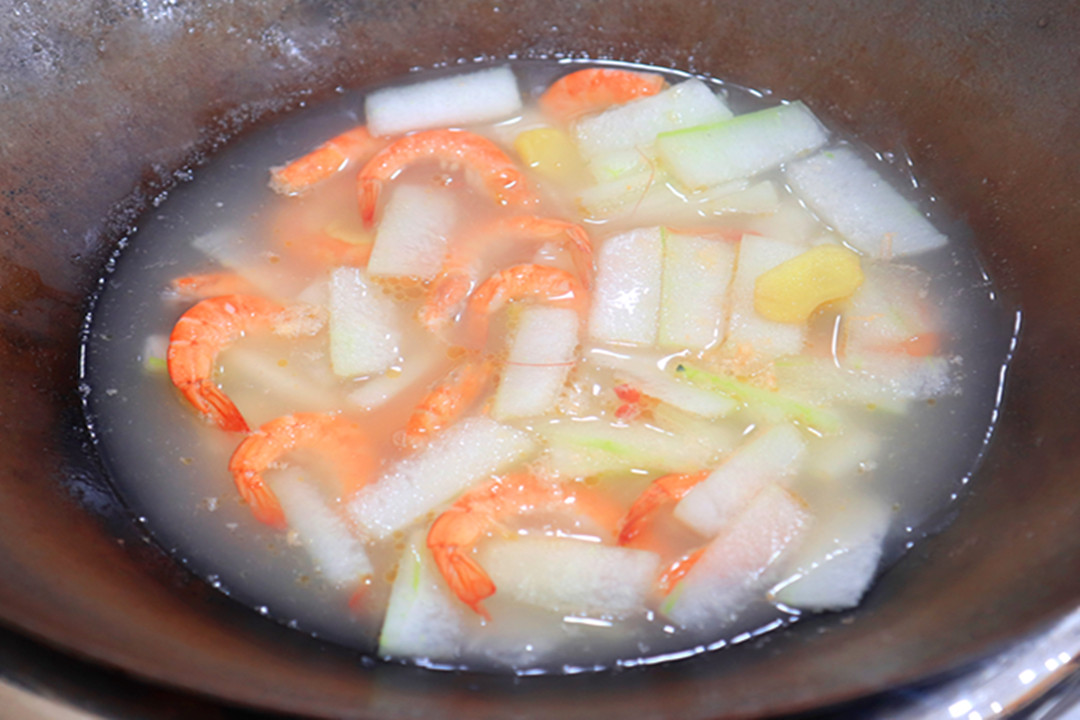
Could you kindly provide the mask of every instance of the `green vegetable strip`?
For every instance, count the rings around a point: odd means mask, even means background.
[[[710,372],[681,362],[676,368],[676,372],[680,374],[695,386],[732,397],[748,405],[758,405],[776,409],[789,418],[827,434],[837,432],[841,426],[839,417],[828,411],[797,401],[774,392],[753,386],[729,376]]]

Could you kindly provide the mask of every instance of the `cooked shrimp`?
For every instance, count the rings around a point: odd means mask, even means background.
[[[374,153],[383,143],[370,135],[366,127],[360,126],[330,139],[309,153],[282,166],[271,168],[270,187],[277,193],[287,195],[296,195],[345,168],[349,162],[362,160]]]
[[[184,313],[174,327],[170,336],[167,358],[170,379],[199,412],[224,430],[245,432],[250,429],[239,410],[212,380],[215,359],[219,352],[244,334],[262,328],[270,328],[283,309],[279,304],[258,296],[234,294],[202,300]]]
[[[453,422],[477,400],[486,385],[493,369],[490,360],[479,360],[467,362],[455,368],[429,392],[416,408],[407,423],[404,436],[404,443],[414,449],[426,444],[432,435]]]
[[[428,533],[427,544],[441,573],[456,596],[480,615],[490,620],[490,616],[480,603],[495,592],[495,584],[473,557],[472,550],[485,535],[500,526],[500,518],[519,515],[535,509],[562,505],[580,510],[591,517],[605,530],[611,527],[612,515],[608,506],[585,489],[543,481],[529,472],[494,480],[466,493],[435,520]]]
[[[369,228],[374,222],[383,183],[390,180],[409,165],[427,159],[436,159],[451,165],[464,167],[477,173],[498,204],[506,206],[527,207],[537,203],[537,198],[529,188],[524,175],[509,157],[490,140],[470,132],[449,130],[433,130],[405,136],[378,153],[361,169],[358,178],[358,196],[362,220]]]
[[[707,477],[711,471],[706,470],[694,473],[670,474],[656,479],[634,502],[621,522],[618,540],[620,545],[626,544],[638,535],[641,530],[641,524],[651,515],[664,505],[676,502]]]
[[[419,322],[433,332],[451,320],[455,312],[473,288],[478,265],[482,255],[495,243],[518,242],[524,240],[538,240],[544,242],[563,242],[568,244],[574,257],[575,266],[582,283],[587,289],[591,280],[593,266],[591,241],[587,233],[581,226],[562,220],[531,215],[519,215],[501,218],[452,247],[437,280],[418,314]]]
[[[297,448],[311,448],[325,455],[335,466],[342,496],[349,496],[368,483],[375,467],[369,440],[358,424],[341,416],[316,413],[297,413],[271,420],[243,440],[232,455],[228,468],[241,495],[259,521],[280,529],[286,528],[286,520],[278,499],[263,478],[263,473],[278,464],[282,457]]]
[[[600,110],[610,106],[657,94],[666,87],[666,82],[660,74],[609,68],[591,68],[570,73],[553,83],[539,98],[540,107],[550,117],[564,123],[568,122],[581,115]]]
[[[257,291],[253,283],[237,273],[225,271],[226,272],[212,272],[176,278],[170,282],[170,295],[180,299],[189,300],[199,300],[212,297],[234,294],[250,294]]]
[[[469,301],[468,310],[471,338],[478,344],[486,339],[488,317],[510,301],[531,297],[551,303],[567,303],[575,306],[583,313],[586,295],[583,285],[572,273],[554,267],[532,264],[523,264],[504,269],[488,278],[475,292]]]
[[[657,583],[657,588],[662,595],[669,595],[677,583],[685,577],[701,558],[706,548],[701,547],[671,563],[661,575]]]
[[[366,267],[373,248],[373,243],[351,243],[326,233],[313,233],[306,237],[290,242],[289,246],[304,255],[311,258],[321,265],[335,267],[339,266]]]

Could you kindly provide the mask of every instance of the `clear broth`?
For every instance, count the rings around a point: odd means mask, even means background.
[[[147,213],[111,263],[87,325],[84,371],[87,413],[105,464],[126,502],[162,546],[207,582],[264,615],[293,628],[374,654],[389,584],[377,582],[365,602],[368,611],[348,612],[350,589],[334,587],[313,571],[307,554],[290,535],[259,524],[237,495],[226,467],[239,438],[203,423],[178,395],[165,374],[144,370],[146,338],[167,334],[187,305],[163,298],[162,290],[177,276],[215,269],[215,264],[191,244],[191,239],[225,231],[234,233],[235,246],[285,295],[299,292],[326,272],[290,258],[274,241],[272,220],[283,204],[307,205],[310,213],[330,212],[325,207],[355,208],[355,176],[351,170],[328,181],[316,194],[284,199],[267,189],[267,170],[362,122],[363,92],[351,92],[323,105],[303,110],[235,142]],[[926,272],[948,336],[947,353],[962,358],[960,392],[915,409],[899,420],[883,414],[865,416],[887,439],[875,467],[860,475],[858,489],[888,499],[895,512],[881,567],[894,561],[916,540],[940,526],[965,488],[991,434],[1004,364],[1014,333],[1012,317],[995,295],[964,225],[944,219],[921,188],[918,201],[951,241],[945,248],[903,261]],[[470,616],[475,634],[460,662],[425,664],[517,673],[568,672],[659,662],[697,654],[794,621],[800,613],[764,603],[718,637],[678,629],[650,610],[622,619],[562,617],[511,602],[497,594],[485,602],[495,621],[487,626]],[[331,411],[338,399],[304,387],[268,399],[263,389],[231,376],[228,370],[260,351],[242,343],[221,356],[223,386],[254,428],[283,411]],[[388,453],[400,453],[388,428],[401,428],[428,384],[446,372],[454,352],[451,346],[428,343],[436,356],[410,389],[392,403],[366,414],[363,421]],[[260,348],[283,369],[314,368],[325,349],[325,334],[288,347],[270,340]],[[534,97],[568,67],[560,62],[511,62],[526,99]],[[773,105],[777,101],[765,94],[712,80],[737,113]],[[794,485],[813,509],[841,501],[851,481],[834,484],[805,482]],[[597,483],[628,505],[657,473],[639,473]],[[403,536],[372,549],[378,577],[392,577]],[[901,185],[916,186],[905,158],[881,160],[878,170]],[[594,236],[610,235],[639,223],[615,221],[588,225]],[[571,380],[586,387],[605,370],[577,372]],[[406,337],[403,352],[426,344],[416,331]],[[543,516],[522,525],[537,532],[549,529]],[[565,215],[558,198],[549,198],[548,215]],[[356,384],[332,379],[326,384],[348,393]],[[397,290],[404,303],[419,304],[419,295]],[[450,186],[466,197],[473,191],[452,180]],[[723,219],[717,222],[747,225],[745,218]],[[358,221],[344,213],[340,222],[351,227]],[[665,71],[673,83],[688,76]],[[528,429],[535,421],[514,423]],[[499,126],[487,130],[499,138]]]

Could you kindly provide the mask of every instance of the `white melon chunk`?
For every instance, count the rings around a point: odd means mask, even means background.
[[[805,247],[769,238],[747,234],[741,239],[736,268],[731,287],[731,307],[724,347],[731,352],[738,352],[741,346],[749,347],[755,355],[766,358],[800,353],[806,340],[806,325],[778,323],[760,316],[754,308],[754,289],[757,277],[776,266],[805,252]]]
[[[828,133],[809,109],[799,101],[745,114],[721,122],[690,127],[661,134],[656,140],[656,149],[663,163],[682,184],[693,189],[702,188],[756,175],[818,148],[828,142]]]
[[[385,207],[368,263],[368,271],[372,277],[405,277],[426,280],[433,279],[442,268],[450,236],[453,232],[458,212],[456,203],[448,191],[442,188],[404,184],[394,186]]]
[[[270,484],[281,505],[289,528],[295,531],[318,571],[329,581],[336,585],[356,584],[364,577],[372,574],[373,568],[362,540],[353,534],[344,518],[328,504],[317,487],[304,479],[302,470],[296,467],[283,469],[272,477]]]
[[[661,611],[676,624],[688,629],[712,631],[736,621],[743,610],[765,595],[777,575],[778,563],[784,554],[797,546],[812,518],[802,500],[778,485],[768,484],[757,493],[743,512],[736,516],[724,531],[711,541],[698,561],[675,587],[661,606]]]
[[[719,532],[747,507],[753,497],[766,485],[787,480],[798,471],[806,452],[806,443],[799,430],[789,424],[781,424],[754,434],[703,481],[696,486],[676,504],[674,512],[676,518],[702,535],[710,537]]]
[[[412,84],[378,90],[371,93],[365,98],[365,113],[368,129],[372,135],[381,136],[400,134],[416,130],[466,125],[507,119],[521,112],[522,100],[515,75],[509,67],[499,67]]]
[[[409,525],[422,516],[454,498],[476,482],[521,459],[534,449],[534,442],[529,434],[484,417],[474,417],[462,421],[442,432],[423,450],[397,463],[377,481],[363,488],[349,504],[349,511],[359,526],[374,537],[383,538]]]
[[[663,272],[658,341],[661,346],[702,350],[718,342],[722,331],[726,325],[725,307],[726,296],[734,271],[737,247],[728,240],[664,231],[664,247]]]
[[[575,138],[583,154],[590,157],[625,149],[648,145],[661,133],[732,118],[732,113],[724,101],[699,79],[689,79],[653,96],[635,100],[578,121],[574,128]]]
[[[557,612],[595,616],[618,617],[644,608],[644,604],[655,582],[660,562],[659,556],[652,552],[565,538],[529,536],[487,543],[480,552],[480,563],[492,579],[499,594],[511,597],[517,601]]]
[[[426,546],[426,531],[418,531],[412,534],[399,562],[380,635],[378,653],[381,657],[405,659],[423,663],[448,663],[457,659],[466,640],[467,623],[465,613],[469,612],[449,590]]]
[[[931,337],[937,332],[934,311],[929,299],[929,276],[921,270],[912,267],[887,263],[863,263],[865,281],[847,302],[843,314],[843,341],[846,352],[856,355],[863,352],[898,351]]]
[[[399,369],[393,367],[390,372],[369,379],[354,390],[350,391],[346,398],[350,404],[369,411],[381,407],[416,384],[431,376],[433,371],[444,361],[445,357],[442,353],[428,352],[417,349],[413,352],[406,352]]]
[[[329,329],[331,364],[335,374],[345,377],[369,375],[383,372],[398,359],[401,339],[399,327],[400,319],[398,310],[391,299],[369,280],[365,272],[360,268],[342,267],[334,270],[331,276],[329,309],[330,313]]]
[[[831,358],[801,356],[778,359],[773,367],[781,392],[818,404],[845,403],[855,405],[876,405],[886,408],[903,407],[903,403],[943,397],[958,392],[956,373],[948,359],[940,356],[917,357],[903,354],[879,353],[863,353],[856,356],[847,356],[838,362]]]
[[[574,361],[579,340],[579,314],[573,309],[537,305],[525,308],[521,313],[511,341],[508,357],[500,378],[492,409],[492,416],[500,420],[528,417],[545,414],[555,406]]]
[[[787,166],[784,177],[800,197],[855,248],[871,256],[888,258],[922,253],[945,245],[948,241],[913,204],[849,147],[841,145]]]
[[[813,611],[836,610],[855,607],[871,584],[881,559],[883,544],[888,532],[893,513],[890,507],[879,498],[849,497],[827,519],[823,517],[808,533],[798,549],[787,558],[784,564],[791,576],[776,585],[771,592],[774,600],[788,607]]]
[[[597,262],[598,268],[590,315],[589,332],[592,337],[602,341],[646,345],[654,344],[657,338],[662,279],[663,244],[660,229],[653,227],[633,230],[606,240],[598,252]]]
[[[826,437],[816,440],[814,450],[810,453],[806,467],[807,474],[812,477],[829,483],[833,483],[855,479],[858,474],[873,470],[881,453],[883,442],[880,434],[862,428],[846,428],[842,434]]]
[[[716,437],[695,437],[667,431],[657,426],[638,422],[630,424],[609,422],[599,419],[570,422],[558,421],[538,426],[536,430],[547,442],[548,448],[543,458],[543,464],[548,472],[557,477],[584,477],[606,473],[626,472],[633,469],[661,472],[691,472],[710,466],[721,452],[727,449],[725,442],[720,447]]]
[[[714,215],[734,213],[749,215],[768,215],[776,212],[780,206],[781,199],[775,183],[765,180],[731,192],[718,193],[709,195],[709,199],[702,204],[702,209]]]
[[[646,395],[684,411],[704,418],[715,419],[726,416],[738,407],[738,402],[732,397],[700,388],[681,380],[662,369],[656,359],[647,357],[623,356],[604,351],[593,350],[588,356],[589,360],[599,366],[613,368],[617,382],[628,382]]]

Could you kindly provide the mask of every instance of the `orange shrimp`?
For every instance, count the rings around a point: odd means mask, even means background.
[[[682,498],[694,487],[707,478],[711,471],[707,470],[694,473],[669,474],[656,479],[634,502],[621,522],[618,543],[624,545],[633,539],[640,533],[642,523],[662,506],[676,502]]]
[[[284,307],[260,296],[234,294],[202,300],[184,313],[173,328],[170,338],[167,356],[168,372],[173,383],[200,413],[226,431],[247,432],[249,428],[241,413],[232,402],[211,379],[217,354],[236,339],[251,331],[270,327]]]
[[[470,132],[451,130],[433,130],[405,136],[376,154],[361,170],[358,177],[358,197],[362,221],[369,227],[374,224],[378,202],[383,185],[411,164],[426,159],[436,159],[454,166],[462,166],[477,172],[489,192],[500,205],[527,207],[536,203],[538,199],[529,188],[524,175],[511,159],[490,140]]]
[[[199,300],[217,296],[236,294],[251,294],[257,290],[251,282],[239,274],[227,271],[198,274],[176,278],[170,282],[170,293],[179,299],[190,300]]]
[[[475,402],[485,387],[492,371],[492,363],[488,360],[466,362],[456,367],[438,384],[428,394],[416,407],[406,425],[404,436],[404,444],[414,449],[424,446],[433,434],[450,424]]]
[[[510,267],[492,275],[478,288],[469,301],[468,310],[470,325],[470,335],[474,342],[480,343],[486,340],[488,317],[510,301],[530,297],[553,303],[568,303],[576,306],[579,312],[584,312],[585,290],[580,281],[571,273],[554,267],[532,264],[524,264]]]
[[[366,267],[373,248],[373,243],[352,243],[333,236],[327,233],[313,233],[308,237],[290,243],[290,247],[295,248],[303,254],[313,259],[321,265],[334,266]]]
[[[597,496],[584,489],[543,481],[529,472],[498,479],[465,493],[431,525],[427,538],[427,544],[441,573],[456,596],[479,614],[490,621],[490,616],[480,603],[496,591],[495,584],[473,557],[472,550],[485,535],[500,526],[500,517],[521,515],[534,509],[553,507],[559,504],[580,510],[594,519],[605,529],[611,528],[612,515],[608,506]]]
[[[270,187],[277,193],[287,195],[296,195],[345,168],[349,162],[366,158],[375,152],[384,143],[370,135],[365,125],[352,129],[330,139],[312,151],[282,166],[271,168]]]
[[[661,575],[657,583],[657,587],[660,593],[666,596],[672,591],[679,581],[685,577],[701,558],[705,551],[706,547],[701,547],[671,563]]]
[[[535,240],[565,242],[570,246],[578,275],[587,290],[590,285],[593,267],[591,239],[581,226],[562,220],[531,215],[517,215],[498,219],[474,235],[452,247],[439,277],[418,314],[419,322],[430,330],[436,331],[451,320],[455,311],[473,288],[476,266],[483,250],[497,241]]]
[[[374,461],[368,437],[356,423],[340,416],[315,413],[297,413],[269,421],[242,441],[230,458],[229,469],[241,495],[259,521],[280,529],[286,528],[286,520],[278,499],[263,478],[263,472],[277,464],[281,457],[298,447],[313,448],[326,455],[336,467],[342,496],[349,496],[368,483],[374,468]]]
[[[560,122],[566,123],[581,115],[600,110],[610,106],[657,94],[666,87],[666,80],[660,74],[609,68],[590,68],[571,73],[554,82],[539,99],[539,105],[544,113]]]

